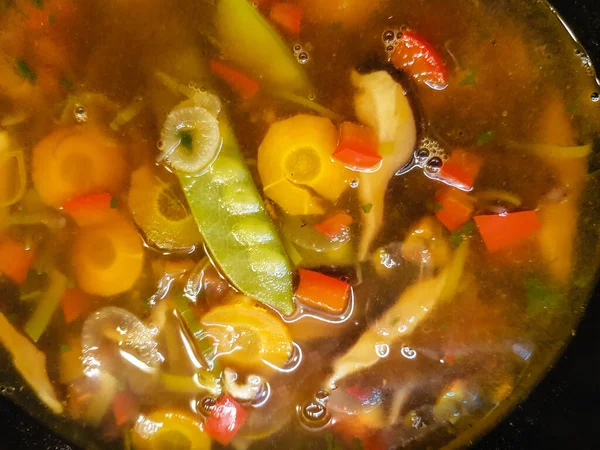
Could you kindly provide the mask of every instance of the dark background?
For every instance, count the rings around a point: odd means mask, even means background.
[[[594,297],[572,343],[553,370],[519,407],[493,431],[473,447],[477,450],[502,450],[523,449],[534,450],[561,449],[590,450],[600,448],[600,287]],[[75,450],[67,445],[5,399],[0,396],[0,449]],[[583,43],[598,67],[600,62],[600,0],[554,0],[553,3]]]

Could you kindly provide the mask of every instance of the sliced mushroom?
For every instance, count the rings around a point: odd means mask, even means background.
[[[251,374],[246,377],[246,382],[243,384],[238,383],[238,374],[233,370],[227,367],[224,371],[225,390],[237,400],[244,402],[250,402],[256,399],[263,390],[264,388],[265,382],[261,376]]]

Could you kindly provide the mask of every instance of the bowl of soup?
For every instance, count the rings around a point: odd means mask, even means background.
[[[546,2],[428,0],[414,4],[390,1],[220,0],[214,2],[15,0],[1,5],[0,116],[0,328],[2,393],[75,444],[88,449],[277,449],[283,447],[325,449],[458,448],[472,442],[506,415],[545,373],[573,334],[596,280],[598,265],[598,87],[590,57]]]

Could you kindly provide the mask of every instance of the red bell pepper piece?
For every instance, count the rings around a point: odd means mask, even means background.
[[[277,24],[292,36],[296,37],[300,34],[303,15],[303,9],[298,5],[290,3],[277,3],[271,8],[270,15],[270,19]]]
[[[100,224],[109,220],[117,216],[115,201],[110,193],[96,193],[80,196],[68,201],[63,205],[62,209],[70,215],[79,226],[90,226]]]
[[[382,159],[378,152],[379,143],[375,131],[368,127],[349,122],[343,122],[340,128],[340,137],[338,145],[332,156],[350,168],[357,170],[366,170],[371,169],[377,165]]]
[[[345,310],[348,303],[351,287],[349,283],[317,272],[303,269],[299,269],[300,282],[295,293],[296,298],[305,304],[335,314],[340,314]]]
[[[466,194],[458,190],[451,188],[445,188],[437,192],[436,199],[436,205],[437,209],[435,212],[436,217],[444,224],[449,231],[456,231],[466,224],[470,220],[474,210],[474,204]]]
[[[206,432],[214,439],[221,444],[226,446],[230,443],[246,421],[248,414],[235,400],[230,394],[225,394],[218,402],[214,410],[206,421],[205,426]]]
[[[246,99],[249,99],[255,96],[259,90],[259,86],[258,83],[235,69],[226,65],[217,59],[213,59],[210,63],[210,68],[212,72],[226,83],[236,92]]]
[[[64,317],[67,324],[74,322],[77,319],[84,313],[91,310],[93,306],[93,300],[91,296],[78,288],[67,288],[61,300]]]
[[[7,237],[0,238],[0,272],[17,284],[21,285],[25,282],[28,273],[34,261],[36,256],[34,251],[26,248],[23,244]]]
[[[441,179],[452,186],[465,191],[472,191],[474,183],[481,169],[483,162],[481,158],[475,155],[460,149],[453,152],[449,159],[444,164],[439,174]]]
[[[407,71],[416,81],[424,83],[430,87],[437,90],[442,90],[446,88],[448,84],[448,77],[446,68],[442,58],[436,50],[426,41],[414,31],[408,30],[403,33],[391,58],[392,63],[397,69]]]
[[[325,221],[313,226],[316,230],[330,238],[332,240],[340,237],[343,233],[347,232],[350,226],[354,222],[351,216],[345,213],[338,213],[329,219],[325,220]]]
[[[136,419],[139,413],[139,406],[136,399],[130,391],[120,391],[115,396],[112,403],[112,409],[115,421],[117,427],[132,421]]]
[[[501,215],[496,215],[478,216],[474,218],[476,224],[484,242],[489,252],[493,253],[502,249],[513,246],[521,242],[535,232],[540,229],[541,225],[538,217],[535,211],[526,211]]]

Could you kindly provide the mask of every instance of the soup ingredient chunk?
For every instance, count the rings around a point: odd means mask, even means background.
[[[158,410],[146,415],[140,415],[132,431],[132,439],[133,447],[137,450],[155,450],[168,449],[209,450],[211,446],[209,437],[204,430],[202,422],[199,417],[195,417],[189,413],[176,410]]]
[[[346,282],[317,272],[301,269],[299,270],[300,282],[295,294],[295,296],[306,305],[334,314],[342,314],[348,305],[351,290],[351,286]]]
[[[517,244],[521,242],[540,229],[540,222],[535,211],[527,211],[501,215],[477,216],[474,220],[489,252],[495,252]]]
[[[442,188],[436,194],[434,207],[436,216],[446,227],[450,231],[454,231],[458,230],[470,220],[475,210],[474,201],[465,193],[453,188]]]
[[[217,117],[211,112],[200,106],[186,107],[182,106],[174,109],[168,116],[163,126],[162,135],[162,158],[175,170],[186,173],[198,173],[206,169],[214,160],[218,154],[222,142]]]
[[[12,142],[7,133],[0,133],[0,208],[11,206],[21,200],[25,193],[27,186],[27,180],[25,160],[23,151],[18,149],[11,148]]]
[[[370,128],[349,122],[343,122],[340,128],[340,136],[338,145],[333,154],[334,158],[342,162],[350,169],[368,171],[370,168],[374,170],[382,158],[378,151],[379,144],[375,132]]]
[[[58,129],[42,140],[35,148],[33,154],[33,169],[32,176],[35,187],[43,201],[50,206],[59,207],[69,200],[82,195],[100,192],[109,192],[114,195],[118,194],[124,183],[126,166],[121,147],[112,139],[108,137],[99,129],[89,126],[79,126],[66,128]]]
[[[84,195],[70,200],[63,205],[62,209],[70,215],[79,226],[88,226],[97,225],[117,218],[118,214],[115,205],[117,201],[110,193],[94,193]]]
[[[284,91],[302,94],[308,94],[310,83],[300,64],[295,59],[290,47],[286,44],[269,23],[265,20],[254,6],[248,0],[218,0],[216,14],[216,22],[219,40],[224,54],[239,67],[243,69],[247,74],[273,88]]]
[[[33,341],[37,342],[46,330],[50,322],[58,307],[67,287],[67,279],[63,274],[56,270],[52,270],[49,275],[49,281],[47,290],[41,296],[32,315],[24,326],[24,330]]]
[[[26,281],[27,274],[33,263],[36,255],[33,249],[27,248],[24,244],[6,236],[0,238],[0,273],[7,277],[15,283],[20,285]]]
[[[265,195],[275,202],[286,212],[293,215],[306,214],[321,214],[325,212],[320,201],[311,191],[334,203],[347,188],[350,174],[341,163],[331,159],[337,143],[337,132],[334,125],[329,119],[307,115],[298,115],[272,125],[259,148],[258,155],[258,169],[264,188]]]
[[[202,242],[202,238],[194,218],[191,214],[184,196],[179,194],[180,190],[179,185],[171,183],[161,177],[149,166],[144,166],[132,173],[131,186],[128,201],[129,208],[137,225],[141,228],[150,244],[166,250],[190,248]]]
[[[438,90],[442,90],[446,88],[448,84],[448,77],[446,68],[442,58],[434,48],[424,39],[411,29],[403,32],[401,37],[398,42],[391,59],[396,68],[408,72],[417,82],[421,82],[434,89]]]
[[[245,422],[247,418],[248,414],[235,400],[231,395],[225,394],[217,403],[213,411],[206,422],[206,430],[210,436],[223,445],[227,445],[231,442]]]
[[[451,250],[448,242],[444,235],[444,231],[441,224],[433,217],[429,216],[423,218],[414,226],[405,240],[402,247],[402,256],[406,260],[422,266],[427,266],[435,268],[445,266],[448,262],[451,256]]]
[[[127,220],[119,217],[116,221],[80,229],[74,243],[72,253],[72,262],[78,284],[86,293],[107,297],[119,294],[130,290],[138,279],[142,271],[144,263],[144,250],[141,238],[134,227]]]
[[[281,321],[261,307],[239,303],[232,305],[224,305],[212,309],[202,317],[202,324],[207,334],[214,338],[216,345],[217,353],[221,359],[233,365],[249,369],[266,370],[269,366],[279,368],[284,366],[292,354],[292,340],[286,327]]]
[[[360,260],[364,260],[367,256],[371,245],[383,223],[386,190],[390,180],[397,171],[410,160],[416,143],[417,131],[412,109],[403,89],[385,70],[363,75],[353,72],[352,82],[357,91],[354,101],[356,114],[360,121],[377,131],[379,142],[379,154],[382,158],[381,165],[378,170],[372,173],[360,173],[359,196],[361,204],[371,206],[360,213],[363,226],[358,255]]]
[[[54,389],[46,371],[46,355],[13,327],[4,314],[0,313],[0,341],[10,354],[16,369],[21,373],[25,380],[39,397],[42,402],[56,414],[61,414],[63,411],[63,407],[57,397]]]

